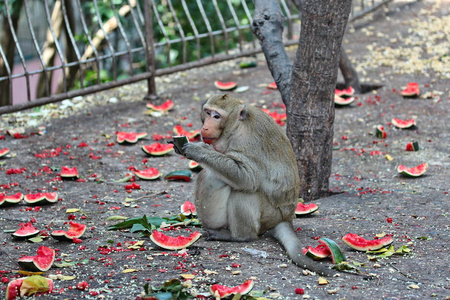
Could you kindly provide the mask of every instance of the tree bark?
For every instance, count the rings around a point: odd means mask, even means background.
[[[337,79],[338,68],[342,41],[351,8],[351,0],[304,0],[303,5],[300,41],[292,71],[291,88],[291,105],[288,110],[287,134],[292,144],[298,161],[301,184],[300,196],[306,200],[312,200],[328,195],[329,189],[329,178],[331,171],[334,115],[334,91]]]
[[[284,18],[278,1],[266,0],[255,0],[255,8],[253,21],[252,25],[253,31],[259,40],[261,46],[264,53],[270,70],[280,92],[285,105],[289,106],[290,97],[291,77],[292,64],[285,50],[282,38]]]
[[[13,2],[10,7],[11,18],[12,28],[11,28],[6,15],[6,8],[3,14],[2,34],[1,34],[2,38],[0,42],[6,58],[6,63],[2,60],[4,59],[0,56],[0,77],[7,76],[8,72],[6,66],[7,63],[9,67],[11,72],[12,72],[14,64],[15,45],[11,31],[13,30],[17,32],[20,13],[23,4],[22,0]],[[13,83],[8,80],[4,80],[0,82],[0,106],[12,105],[12,98],[10,86]]]

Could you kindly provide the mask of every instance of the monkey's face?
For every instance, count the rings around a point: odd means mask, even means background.
[[[222,133],[222,125],[225,120],[224,112],[219,111],[211,108],[205,107],[202,114],[203,124],[201,131],[202,139],[204,143],[208,144],[212,144],[218,139],[219,139]]]

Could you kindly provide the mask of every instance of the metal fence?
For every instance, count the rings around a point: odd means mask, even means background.
[[[113,0],[5,0],[0,2],[0,54],[0,114],[17,111],[127,84],[145,79],[148,83],[147,97],[151,98],[156,94],[155,77],[162,75],[257,53],[261,51],[259,44],[251,31],[252,18],[254,6],[252,0]],[[294,33],[300,26],[294,26],[299,20],[299,13],[292,0],[279,0],[286,18],[285,45],[298,43],[298,38]],[[360,0],[353,3],[351,20],[355,20],[380,7],[388,4],[391,0]]]

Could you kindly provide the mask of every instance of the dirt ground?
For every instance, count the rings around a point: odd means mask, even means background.
[[[363,83],[383,86],[374,92],[359,95],[352,105],[336,109],[335,147],[330,185],[333,196],[315,201],[321,209],[310,216],[296,219],[294,225],[305,246],[318,246],[317,237],[327,237],[337,242],[349,261],[372,278],[343,273],[327,279],[328,284],[319,284],[319,276],[305,274],[289,261],[281,246],[268,236],[251,243],[212,242],[202,238],[184,252],[163,250],[151,242],[148,237],[126,231],[109,231],[108,227],[121,221],[106,219],[112,216],[138,217],[147,216],[171,217],[179,214],[180,205],[187,200],[192,201],[196,174],[191,182],[158,180],[152,181],[135,180],[140,187],[129,192],[124,188],[130,182],[117,182],[128,174],[130,165],[136,168],[157,167],[163,174],[188,168],[188,162],[174,153],[160,157],[147,156],[140,147],[153,143],[153,134],[169,135],[177,123],[190,130],[200,128],[199,105],[207,96],[217,92],[213,85],[213,80],[234,81],[250,89],[236,96],[258,106],[281,112],[279,92],[264,88],[272,80],[262,56],[257,56],[258,67],[240,70],[238,60],[158,78],[158,90],[162,100],[170,98],[177,104],[173,111],[158,117],[145,114],[145,83],[135,84],[86,97],[28,112],[0,117],[0,148],[9,147],[11,155],[0,159],[0,191],[9,195],[18,192],[26,194],[42,191],[57,192],[60,199],[56,204],[31,207],[22,203],[8,207],[0,207],[0,297],[4,297],[7,282],[21,276],[17,259],[23,255],[34,255],[40,244],[57,249],[57,263],[67,262],[65,266],[51,268],[43,276],[54,278],[54,294],[40,297],[47,299],[134,299],[142,293],[146,283],[157,286],[170,279],[182,279],[182,274],[190,274],[191,294],[208,293],[208,287],[215,283],[235,287],[251,277],[255,283],[254,290],[259,296],[272,299],[450,299],[449,246],[449,132],[448,123],[450,75],[448,56],[449,42],[444,24],[449,22],[447,1],[421,1],[378,13],[372,20],[351,25],[345,39],[345,47],[356,64]],[[14,240],[10,235],[21,223],[31,221],[43,232],[67,228],[70,220],[86,224],[88,228],[79,243],[60,242],[49,237],[38,243]],[[407,247],[410,252],[382,258],[369,258],[367,253],[354,251],[340,240],[349,231],[370,239],[382,233],[394,236],[394,250]],[[115,141],[115,131],[148,132],[148,137],[125,147]],[[412,167],[425,162],[430,166],[423,177],[409,178],[397,174],[396,167],[400,164]],[[421,98],[407,99],[397,93],[409,82],[418,82],[422,93]],[[82,181],[60,180],[58,175],[61,166],[77,166]],[[401,130],[392,126],[391,118],[416,119],[417,124],[413,129]],[[194,230],[204,233],[203,227],[175,227],[166,234],[187,235]],[[418,141],[420,150],[416,152],[405,152],[406,142]],[[375,137],[376,125],[383,125],[387,133],[385,140]],[[24,138],[14,139],[7,131],[24,128]],[[74,286],[85,280],[90,287],[81,291]],[[304,290],[303,296],[294,292],[300,288]],[[137,247],[129,247],[139,241],[144,242]],[[321,264],[331,265],[331,261],[326,259]]]

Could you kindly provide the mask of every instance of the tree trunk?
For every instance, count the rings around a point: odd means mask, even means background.
[[[351,8],[351,0],[304,0],[303,5],[300,41],[292,71],[291,88],[291,104],[288,108],[287,134],[292,144],[298,161],[301,184],[300,196],[306,200],[312,200],[328,195],[329,187],[329,178],[331,171],[334,115],[334,91],[336,83],[342,41]]]
[[[7,76],[8,72],[6,66],[8,65],[12,74],[14,64],[15,44],[11,31],[14,30],[17,34],[18,23],[23,2],[20,0],[11,3],[9,10],[11,14],[11,19],[12,27],[11,29],[6,13],[6,8],[3,14],[3,23],[1,27],[2,28],[1,39],[0,43],[6,57],[6,63],[4,62],[2,57],[0,55],[0,77]],[[0,81],[0,106],[12,105],[12,100],[11,87],[12,83],[8,80]]]

